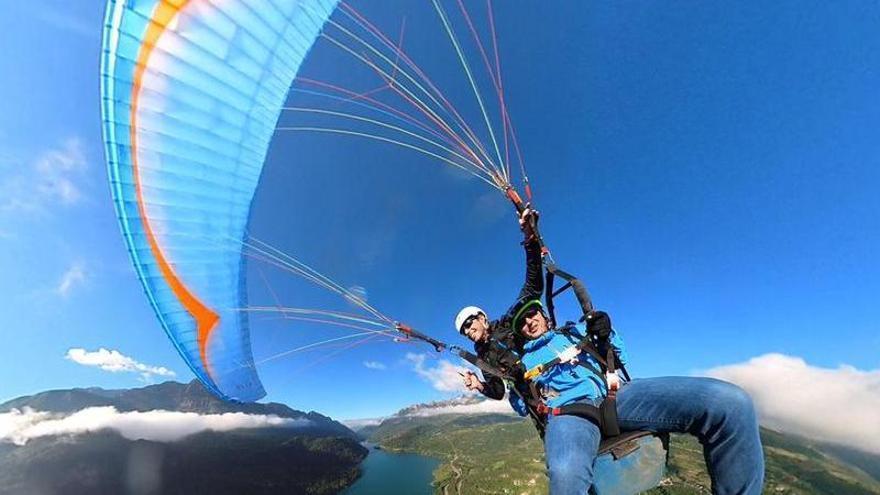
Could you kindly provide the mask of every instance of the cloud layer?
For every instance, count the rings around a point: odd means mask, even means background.
[[[803,359],[779,354],[766,354],[743,363],[710,369],[706,374],[737,384],[750,393],[755,402],[762,424],[774,429],[809,437],[817,440],[844,445],[880,455],[880,370],[862,371],[850,366],[841,366],[835,369],[810,366]]]
[[[65,435],[78,435],[110,429],[130,440],[146,440],[162,442],[176,441],[193,434],[205,431],[226,431],[245,428],[280,427],[300,427],[309,425],[309,420],[283,418],[272,415],[251,415],[243,413],[202,414],[159,410],[143,412],[119,412],[113,407],[92,407],[67,415],[37,411],[27,408],[23,410],[14,409],[7,413],[0,413],[0,443],[11,443],[22,446],[34,438]]]
[[[176,376],[174,372],[164,367],[147,365],[139,362],[132,358],[124,355],[115,350],[110,350],[102,348],[96,351],[90,351],[80,348],[72,348],[67,351],[65,358],[82,365],[98,367],[103,370],[116,373],[121,372],[139,373],[143,380],[149,380],[156,376],[171,377]]]

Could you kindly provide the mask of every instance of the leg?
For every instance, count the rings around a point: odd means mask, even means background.
[[[737,386],[715,379],[691,377],[664,377],[634,380],[622,388],[618,396],[618,411],[621,430],[648,430],[662,432],[685,432],[695,435],[704,446],[704,454],[712,483],[713,493],[725,495],[732,494],[760,494],[763,486],[764,464],[756,414],[750,396]]]
[[[598,427],[586,419],[574,416],[555,416],[549,418],[544,441],[547,466],[550,480],[550,495],[585,495],[592,482],[593,476],[592,467],[596,454],[601,436]]]

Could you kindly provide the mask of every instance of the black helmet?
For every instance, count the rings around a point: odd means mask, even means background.
[[[534,299],[522,298],[515,303],[508,311],[508,315],[510,316],[510,322],[512,330],[517,333],[520,333],[522,324],[523,317],[529,310],[537,308],[537,310],[543,312],[543,305],[540,299]]]

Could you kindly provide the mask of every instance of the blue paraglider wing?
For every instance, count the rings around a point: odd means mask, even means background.
[[[254,366],[246,312],[245,271],[241,248],[253,198],[271,138],[293,78],[338,2],[334,0],[110,0],[107,5],[103,43],[101,92],[104,139],[112,192],[125,242],[147,296],[164,329],[191,370],[214,394],[229,400],[254,401],[266,395]]]

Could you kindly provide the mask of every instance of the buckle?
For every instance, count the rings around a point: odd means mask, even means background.
[[[544,372],[544,365],[539,365],[527,371],[524,375],[524,380],[530,381]]]

